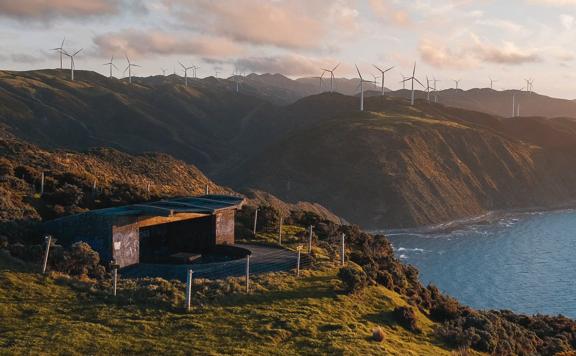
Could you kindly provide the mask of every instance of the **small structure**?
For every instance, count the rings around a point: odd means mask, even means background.
[[[44,224],[45,232],[54,236],[60,243],[65,245],[80,241],[90,244],[94,250],[98,252],[103,260],[115,260],[120,267],[124,267],[140,263],[182,262],[186,263],[219,245],[234,245],[235,211],[243,206],[244,198],[221,195],[206,195],[197,197],[178,198],[111,208],[95,210],[50,221]]]

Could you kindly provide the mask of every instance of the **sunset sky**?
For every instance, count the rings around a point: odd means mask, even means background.
[[[388,88],[397,89],[402,73],[408,74],[415,60],[418,64],[417,75],[422,78],[428,75],[441,79],[440,88],[453,87],[453,79],[462,79],[461,88],[489,86],[488,76],[497,79],[497,89],[519,89],[525,85],[524,78],[533,77],[535,92],[576,100],[576,47],[576,0],[367,0],[363,1],[273,0],[159,0],[141,1],[119,0],[0,0],[0,68],[16,70],[58,67],[58,54],[52,50],[66,37],[65,49],[85,49],[76,59],[76,68],[107,72],[103,64],[114,54],[119,69],[114,75],[121,77],[125,66],[124,52],[143,67],[134,70],[136,75],[161,74],[161,68],[181,73],[177,62],[200,65],[199,76],[214,75],[217,69],[221,76],[230,76],[235,67],[244,72],[277,72],[292,77],[320,75],[319,68],[343,63],[335,75],[350,77],[354,75],[354,62],[366,73],[376,73],[371,64],[398,67],[389,75]]]

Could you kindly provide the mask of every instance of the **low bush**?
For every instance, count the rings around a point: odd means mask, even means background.
[[[383,331],[380,327],[377,327],[373,329],[372,334],[372,338],[374,341],[381,342],[384,340],[385,336],[384,332]]]
[[[393,316],[397,323],[406,329],[413,332],[420,333],[421,331],[417,321],[416,314],[413,308],[408,306],[403,306],[401,307],[396,307],[393,311]]]
[[[339,270],[338,275],[344,286],[345,291],[348,293],[354,293],[359,291],[365,288],[368,284],[368,278],[365,272],[361,269],[349,267],[344,267]]]

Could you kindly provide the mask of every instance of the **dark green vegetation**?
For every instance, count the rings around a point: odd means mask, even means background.
[[[479,215],[491,210],[525,208],[548,208],[570,203],[576,199],[576,158],[571,154],[576,145],[576,123],[571,119],[520,118],[509,119],[417,101],[416,108],[409,107],[405,99],[372,97],[366,100],[367,113],[359,113],[357,97],[325,93],[304,98],[290,105],[279,106],[277,98],[302,89],[302,85],[280,76],[252,76],[244,81],[241,92],[235,94],[233,81],[211,78],[191,80],[188,89],[177,76],[137,78],[134,85],[90,72],[78,72],[78,81],[68,82],[66,71],[46,70],[30,72],[0,72],[0,121],[16,136],[44,147],[82,150],[94,147],[111,147],[128,153],[163,152],[197,166],[210,177],[237,190],[254,188],[270,192],[287,202],[310,201],[318,202],[349,221],[369,228],[412,227]],[[524,93],[521,98],[523,107],[552,108],[571,107],[572,102],[554,100]],[[480,91],[476,102],[472,93],[462,101],[477,104],[468,107],[487,110],[491,101],[484,98],[485,91]],[[509,93],[490,92],[488,96],[507,101]]]

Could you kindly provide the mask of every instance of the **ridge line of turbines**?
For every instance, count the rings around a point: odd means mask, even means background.
[[[407,82],[411,83],[411,90],[410,105],[414,107],[415,99],[415,82],[423,88],[426,93],[426,101],[430,103],[431,92],[434,97],[434,102],[438,103],[438,95],[437,84],[440,80],[426,76],[426,87],[416,76],[416,61],[413,67],[412,75],[409,78],[401,74],[402,78],[401,82],[405,91]],[[364,83],[369,83],[376,84],[377,79],[381,79],[381,96],[385,96],[385,74],[395,68],[394,66],[388,68],[384,70],[376,65],[372,66],[381,73],[381,76],[377,76],[371,73],[374,79],[373,81],[364,79],[356,63],[355,67],[359,77],[359,84],[357,89],[360,89],[360,111],[364,111]],[[84,49],[69,52],[64,49],[65,37],[59,47],[51,49],[60,53],[60,69],[63,69],[63,56],[70,57],[71,80],[74,81],[74,72],[75,66],[74,57]],[[331,69],[321,68],[322,74],[318,77],[313,77],[320,80],[320,91],[323,87],[324,74],[330,73],[330,93],[334,92],[334,73],[340,65],[339,63]],[[183,70],[185,87],[188,87],[188,71],[192,69],[192,78],[197,79],[197,71],[200,67],[195,65],[187,66],[178,61]],[[139,65],[131,62],[127,54],[125,54],[127,65],[123,73],[124,75],[128,70],[128,80],[131,85],[132,82],[132,67],[142,67]],[[515,92],[512,97],[512,117],[520,117],[520,103],[516,99]],[[233,72],[235,87],[235,91],[239,93],[239,77],[244,77],[244,75],[239,73],[236,67]],[[529,94],[533,92],[533,87],[534,79],[525,79],[526,86],[518,90],[522,91],[526,90]],[[109,62],[102,64],[109,66],[109,78],[113,78],[113,68],[119,69],[113,62],[115,56],[112,56]],[[461,79],[454,79],[455,87],[453,88],[459,90]],[[490,89],[493,89],[493,84],[499,81],[489,78],[490,84]],[[166,68],[161,68],[164,77],[166,74]],[[218,77],[219,71],[215,70],[216,78]],[[174,75],[176,71],[174,67]]]
[[[63,69],[63,56],[66,56],[70,58],[71,81],[74,81],[74,74],[75,66],[74,57],[84,49],[69,52],[64,49],[65,37],[59,47],[51,49],[58,52],[60,56],[60,69]],[[200,67],[195,65],[187,67],[179,61],[178,62],[184,72],[184,78],[185,86],[188,87],[188,71],[192,69],[192,78],[197,78],[197,71]],[[129,83],[132,83],[132,67],[142,67],[139,65],[131,62],[130,58],[125,54],[127,65],[123,72],[124,75],[128,70],[128,79]],[[109,78],[113,78],[113,69],[119,70],[118,68],[114,63],[114,56],[112,56],[109,62],[102,64],[105,66],[109,66]],[[239,91],[239,84],[240,80],[239,76],[243,77],[236,68],[233,73],[236,93]],[[164,77],[166,74],[166,68],[160,68]],[[215,77],[218,78],[219,71],[215,70]],[[176,71],[174,67],[174,75]]]
[[[432,93],[436,104],[438,101],[438,96],[437,83],[441,80],[437,80],[434,76],[432,80],[426,75],[426,87],[416,76],[416,61],[413,67],[412,75],[408,78],[401,73],[402,79],[401,83],[404,91],[406,88],[406,83],[410,81],[411,87],[411,92],[410,105],[413,106],[415,101],[415,83],[417,83],[423,88],[426,93],[426,101],[430,104],[430,97]],[[381,96],[385,96],[385,74],[396,67],[392,66],[383,71],[378,65],[373,65],[382,75],[379,77],[371,73],[374,79],[373,81],[364,79],[356,63],[355,66],[360,82],[357,88],[360,88],[360,111],[364,111],[364,83],[371,83],[375,85],[377,79],[381,78]],[[333,69],[320,68],[322,72],[320,76],[315,78],[320,79],[320,90],[322,90],[323,84],[323,78],[326,73],[330,73],[330,94],[334,89],[333,83],[335,70],[340,66],[339,62]],[[512,97],[512,117],[520,117],[520,103],[516,99],[515,92]],[[518,90],[522,91],[526,90],[529,94],[533,92],[533,87],[534,79],[525,79],[526,85]],[[455,87],[453,88],[458,90],[462,79],[454,79]],[[497,80],[489,78],[490,84],[490,89],[492,89]]]

